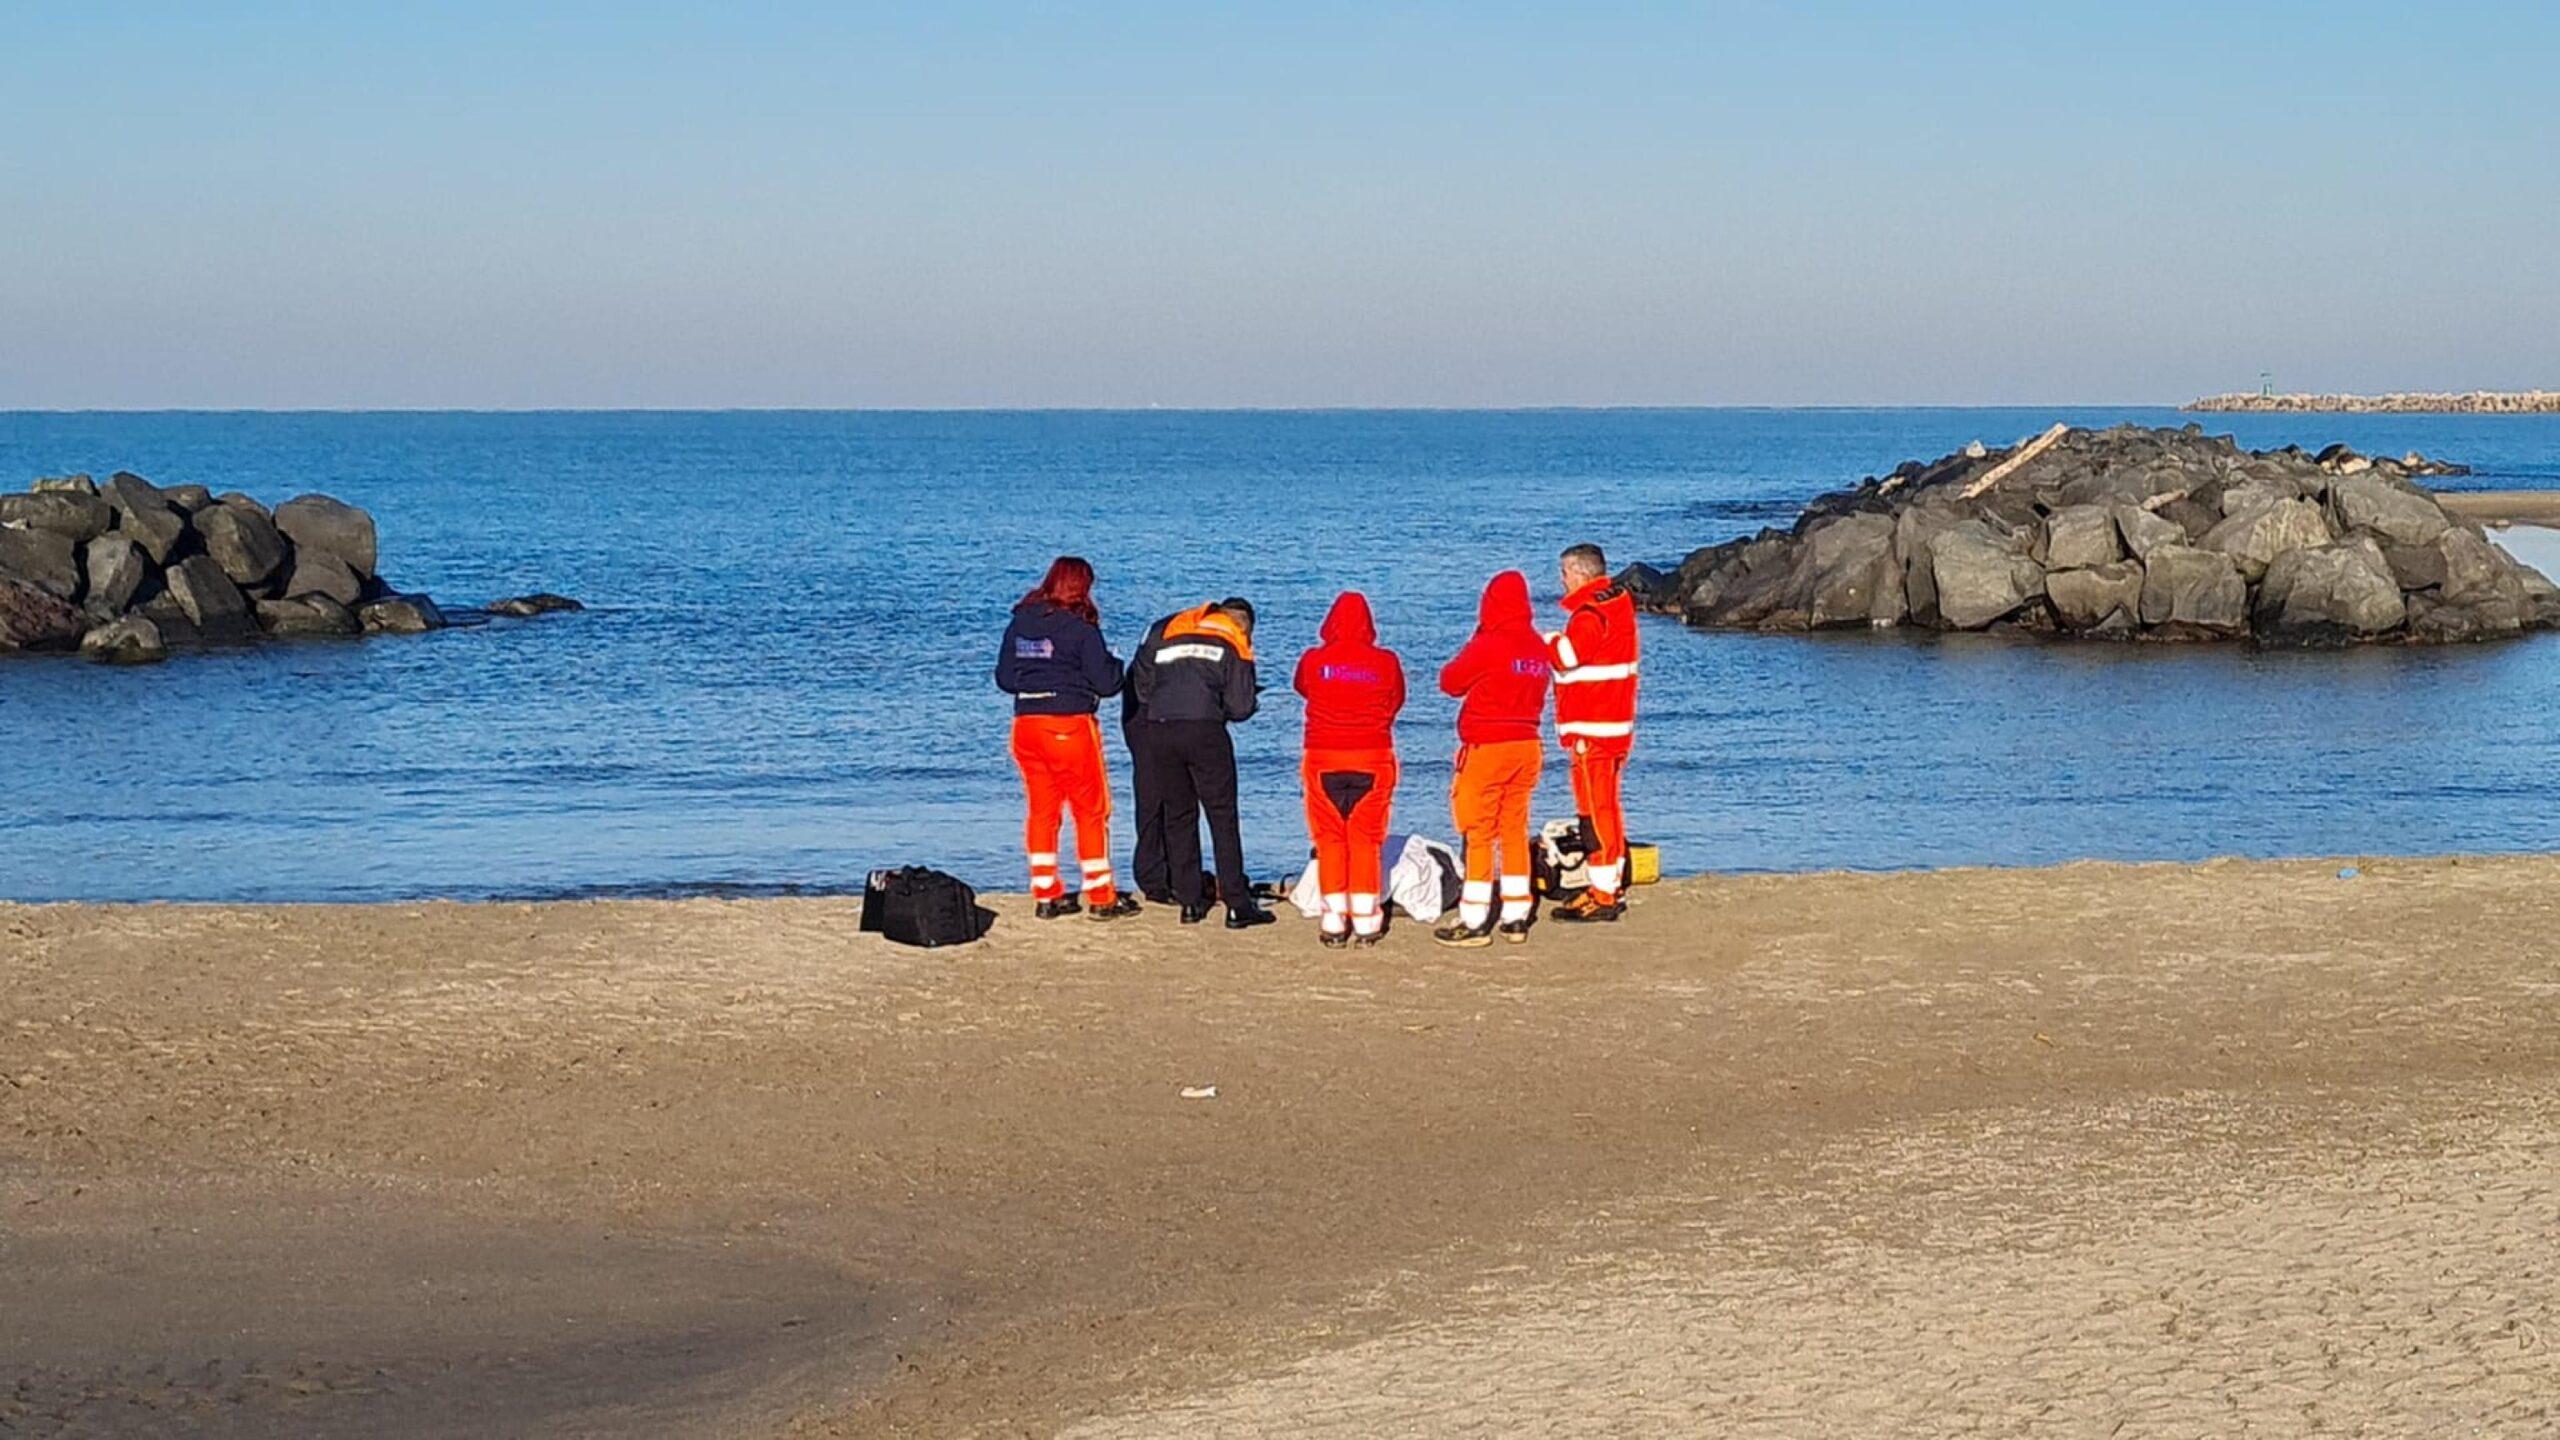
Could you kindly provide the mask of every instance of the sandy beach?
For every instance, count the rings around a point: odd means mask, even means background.
[[[1162,911],[1119,926],[1032,922],[1014,899],[986,944],[904,952],[857,933],[851,901],[253,908],[0,906],[1,1434],[604,1434],[2057,1434],[2550,1433],[2559,1422],[2560,858],[2259,863],[1695,879],[1659,887],[1617,928],[1451,955],[1409,926],[1370,956],[1322,952],[1295,926],[1243,937],[1181,929]]]

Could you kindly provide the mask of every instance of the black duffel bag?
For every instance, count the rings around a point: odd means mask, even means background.
[[[924,866],[872,871],[865,889],[860,928],[901,944],[932,947],[970,943],[980,939],[994,921],[993,913],[978,906],[974,889],[953,876]]]

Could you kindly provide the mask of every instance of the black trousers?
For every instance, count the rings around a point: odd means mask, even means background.
[[[1150,732],[1161,728],[1141,719],[1130,719],[1123,722],[1123,736],[1130,756],[1134,802],[1135,845],[1132,860],[1134,881],[1138,893],[1154,900],[1173,894],[1166,844],[1162,798],[1159,793],[1157,762],[1151,759]]]
[[[1140,722],[1147,732],[1138,764],[1143,774],[1151,769],[1162,822],[1165,857],[1173,893],[1186,907],[1203,905],[1200,820],[1205,813],[1214,847],[1219,894],[1231,910],[1254,904],[1245,868],[1237,809],[1238,784],[1234,750],[1225,724],[1213,721]],[[1150,782],[1141,778],[1142,793]]]

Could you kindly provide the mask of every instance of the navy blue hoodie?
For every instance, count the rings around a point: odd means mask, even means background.
[[[1120,693],[1124,677],[1123,661],[1110,653],[1099,629],[1073,613],[1029,598],[1015,606],[994,670],[998,688],[1014,696],[1016,715],[1088,715],[1096,712],[1100,698]]]

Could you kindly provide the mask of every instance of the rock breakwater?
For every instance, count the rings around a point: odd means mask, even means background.
[[[420,633],[498,615],[531,615],[578,608],[577,602],[546,593],[448,617],[429,596],[402,592],[379,575],[377,526],[369,513],[323,494],[299,495],[271,509],[238,491],[216,496],[201,486],[158,487],[137,474],[118,472],[101,485],[85,474],[39,479],[24,493],[0,495],[0,654],[73,651],[101,663],[149,663],[167,658],[172,649],[249,642],[265,637],[314,637]]]
[[[2408,392],[2377,395],[2236,393],[2202,398],[2182,408],[2192,412],[2235,413],[2398,413],[2541,414],[2560,413],[2560,392],[2538,390],[2523,392]]]
[[[2245,640],[2284,646],[2484,640],[2560,626],[2560,587],[2489,542],[2478,523],[2450,513],[2411,476],[2448,470],[2418,457],[2373,459],[2334,445],[2314,455],[2297,447],[2255,453],[2193,425],[2180,430],[2125,426],[2096,431],[2059,426],[2003,452],[1976,445],[1929,463],[1915,461],[1809,504],[1793,526],[1703,547],[1673,567],[1633,566],[1621,577],[1643,605],[1705,628],[1782,631],[1909,626],[1951,631],[1999,629],[2108,640]]]

